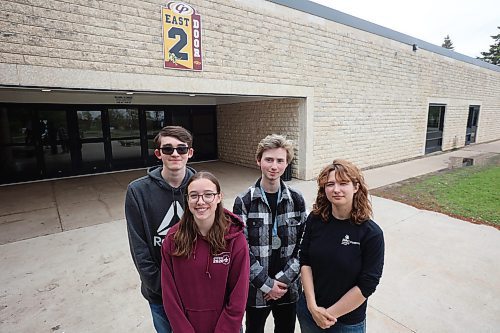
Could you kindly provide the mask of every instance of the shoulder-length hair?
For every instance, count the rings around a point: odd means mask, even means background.
[[[361,172],[354,164],[345,160],[337,159],[322,169],[317,179],[318,189],[317,194],[312,213],[320,217],[324,222],[328,221],[332,213],[332,204],[328,199],[325,192],[325,188],[330,172],[335,171],[336,181],[343,181],[352,182],[354,186],[358,185],[358,189],[356,193],[354,193],[353,202],[351,213],[351,221],[357,224],[361,224],[370,219],[373,213],[371,203],[368,197],[368,190],[367,185]]]
[[[175,233],[173,239],[175,247],[173,254],[175,256],[181,256],[188,257],[194,252],[194,248],[199,234],[199,230],[195,222],[193,214],[189,209],[188,198],[188,193],[186,193],[185,199],[185,210],[183,215],[179,222],[179,228]],[[222,201],[217,204],[215,215],[215,220],[206,237],[206,239],[210,246],[210,251],[212,255],[216,255],[224,251],[226,247],[225,233],[231,223],[229,218],[225,215],[222,203]],[[216,185],[217,193],[221,192],[220,184],[216,177],[211,173],[206,171],[200,171],[192,176],[188,182],[186,188],[188,189],[191,183],[199,179],[207,179]]]

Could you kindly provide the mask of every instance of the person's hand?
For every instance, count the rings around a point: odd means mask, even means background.
[[[309,309],[309,310],[315,322],[321,329],[325,329],[329,328],[335,324],[337,320],[337,319],[330,314],[326,311],[326,308],[322,307],[315,306],[310,308]]]
[[[287,291],[287,286],[285,283],[275,280],[274,279],[274,284],[270,292],[264,295],[264,298],[266,301],[271,300],[276,300],[282,297]]]

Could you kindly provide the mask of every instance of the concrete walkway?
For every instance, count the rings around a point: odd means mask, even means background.
[[[123,198],[127,183],[143,174],[143,170],[4,187],[0,187],[0,287],[0,332],[153,332],[149,310],[139,291],[138,276],[130,258],[123,212]],[[369,332],[500,332],[500,264],[500,232],[492,227],[477,225],[384,199],[373,197],[375,219],[385,231],[386,254],[383,278],[375,294],[370,298],[367,323]],[[453,152],[429,156],[398,164],[364,171],[371,188],[445,168],[451,156],[467,157],[500,153],[500,141],[470,146]],[[226,206],[230,209],[235,195],[242,191],[258,177],[259,171],[219,162],[194,165],[197,170],[206,169],[213,171],[221,180]],[[292,180],[289,184],[301,190],[310,206],[316,193],[316,182]],[[272,324],[268,324],[265,331],[272,332]]]

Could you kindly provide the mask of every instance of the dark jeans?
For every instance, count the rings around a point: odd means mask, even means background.
[[[157,332],[158,333],[172,333],[172,329],[169,322],[164,310],[163,304],[154,304],[150,303],[151,313],[152,311],[153,324]]]
[[[296,303],[290,303],[292,304],[274,305],[264,308],[246,307],[246,319],[245,323],[246,327],[246,333],[264,333],[264,329],[267,318],[272,311],[274,319],[274,333],[292,333],[295,331],[296,313]]]
[[[302,333],[366,333],[366,320],[356,324],[350,325],[345,324],[338,322],[331,327],[324,330],[319,327],[315,322],[311,314],[307,308],[307,306],[304,295],[302,293],[297,304],[297,315]]]

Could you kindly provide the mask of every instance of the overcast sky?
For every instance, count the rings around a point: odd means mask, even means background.
[[[446,35],[450,36],[455,51],[473,57],[480,56],[480,52],[489,51],[489,47],[494,41],[490,36],[498,34],[500,30],[496,28],[500,25],[500,0],[421,0],[417,1],[389,0],[312,0],[340,11],[417,38],[436,45],[441,46]]]

